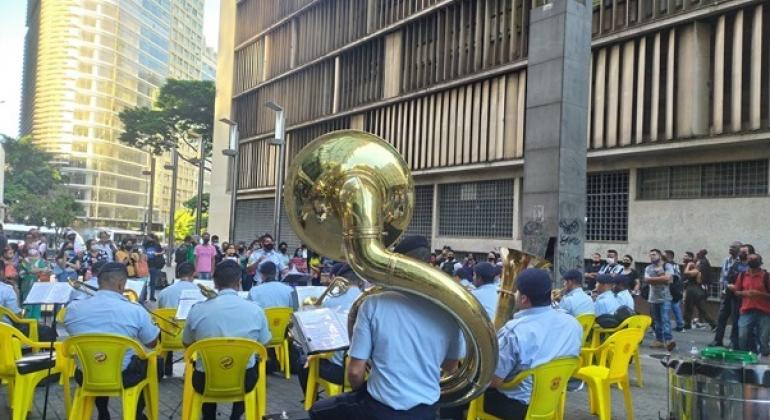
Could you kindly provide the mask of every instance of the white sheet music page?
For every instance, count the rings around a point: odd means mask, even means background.
[[[34,282],[32,287],[23,304],[64,304],[69,302],[73,290],[69,283],[63,282],[56,282],[52,283],[46,282]]]

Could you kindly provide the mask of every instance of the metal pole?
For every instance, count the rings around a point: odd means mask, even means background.
[[[275,192],[275,200],[273,234],[275,238],[275,243],[280,243],[281,210],[282,206],[282,196],[285,160],[285,119],[284,112],[282,109],[276,112],[275,131],[275,141],[278,145],[279,149],[277,176]]]
[[[231,187],[229,224],[229,239],[231,243],[235,241],[235,210],[237,198],[237,194],[239,171],[239,132],[237,124],[230,126],[230,135],[231,143],[230,148],[235,152],[232,158],[233,166],[231,172]]]
[[[204,177],[205,163],[205,156],[203,136],[199,136],[199,152],[198,185],[195,226],[195,231],[197,235],[201,235],[202,213],[202,201]]]
[[[147,223],[145,228],[145,232],[148,236],[152,231],[153,218],[154,200],[155,176],[156,164],[156,160],[154,155],[150,154],[150,159],[149,190],[147,216]]]
[[[170,267],[173,258],[175,245],[175,213],[177,189],[178,156],[177,146],[172,147],[172,177],[169,216],[170,221],[169,230],[168,251],[167,266]]]

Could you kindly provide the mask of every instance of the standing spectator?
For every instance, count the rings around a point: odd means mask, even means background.
[[[672,299],[669,286],[672,282],[674,273],[672,265],[663,262],[661,251],[657,249],[651,249],[649,255],[651,264],[647,266],[645,270],[644,281],[650,285],[650,289],[648,301],[654,322],[656,340],[651,345],[652,348],[667,348],[670,352],[675,348],[676,344],[673,340],[669,315],[671,308],[671,301]]]
[[[594,290],[596,283],[596,278],[603,267],[601,259],[601,255],[598,253],[593,253],[591,257],[593,262],[586,266],[584,275],[586,283],[587,290]]]
[[[137,278],[136,264],[139,260],[139,256],[135,249],[134,239],[126,238],[117,252],[115,256],[115,262],[118,262],[126,266],[127,273],[129,278]],[[92,275],[98,275],[94,270],[94,265],[97,264],[92,262],[90,265]]]
[[[238,254],[237,249],[235,244],[227,244],[224,248],[224,254],[223,261],[226,260],[230,260],[235,262],[239,264],[240,266],[240,257]]]
[[[65,282],[72,279],[77,279],[78,273],[81,267],[80,261],[81,255],[78,255],[74,250],[74,244],[70,243],[66,243],[56,257],[56,263],[53,268],[53,272],[58,282]]]
[[[177,267],[186,262],[190,262],[188,258],[188,252],[192,246],[189,244],[192,240],[191,236],[187,235],[174,251],[174,262],[177,266]]]
[[[114,256],[117,251],[117,247],[111,238],[109,232],[103,230],[98,233],[98,242],[92,244],[92,247],[95,247],[103,252],[107,259],[107,262],[114,262]]]
[[[607,251],[607,255],[605,260],[606,264],[599,269],[599,274],[608,274],[613,277],[619,274],[623,271],[623,266],[618,263],[618,254],[616,250],[612,249]]]
[[[147,237],[143,245],[149,270],[149,291],[150,289],[149,297],[150,301],[155,301],[155,292],[160,280],[161,275],[165,262],[164,252],[160,244],[156,235],[151,233]]]
[[[735,349],[739,348],[739,328],[738,324],[739,320],[740,299],[729,286],[735,283],[739,274],[747,269],[747,260],[749,248],[753,252],[753,246],[750,245],[746,246],[735,240],[730,246],[729,251],[729,256],[723,264],[720,282],[724,289],[717,320],[717,325],[714,340],[710,345],[715,346],[723,346],[723,340],[728,319],[732,319],[731,325],[732,325],[730,337],[731,343],[731,348]]]
[[[283,266],[288,268],[290,264],[290,257],[288,253],[288,244],[285,242],[281,242],[279,245],[278,249],[281,257],[282,258]]]
[[[0,223],[0,250],[5,250],[8,245],[7,237],[5,236],[4,232],[4,228],[2,223]]]
[[[663,257],[665,264],[671,265],[673,272],[672,282],[670,286],[670,290],[672,298],[671,307],[671,311],[673,312],[676,324],[675,331],[680,332],[684,331],[684,320],[682,310],[682,302],[684,290],[681,269],[675,260],[675,253],[671,250],[665,250]]]
[[[248,270],[256,270],[263,264],[268,261],[273,262],[277,268],[278,280],[282,276],[287,269],[287,267],[283,265],[283,258],[279,252],[275,250],[272,236],[268,232],[261,237],[261,248],[255,251],[250,255],[247,267]],[[257,285],[261,283],[261,276],[255,274],[254,281]]]
[[[629,255],[627,254],[623,256],[622,263],[623,269],[620,274],[623,276],[626,281],[626,289],[633,295],[638,295],[640,290],[640,286],[639,275],[633,266],[634,259]]]
[[[203,243],[196,246],[194,251],[195,255],[195,265],[198,278],[207,280],[211,279],[215,265],[215,261],[217,253],[216,248],[210,244],[210,236],[207,232],[202,235]]]
[[[108,255],[101,249],[93,245],[93,240],[86,241],[86,253],[83,255],[80,273],[84,276],[84,280],[88,280],[95,274],[93,268],[96,263],[101,262],[106,263],[108,260]]]
[[[452,275],[454,271],[455,259],[453,250],[449,247],[446,251],[445,257],[441,265],[441,270],[451,275]]]
[[[699,255],[702,253],[703,259],[696,261],[692,252],[686,252],[683,258],[684,267],[685,293],[685,309],[684,313],[685,329],[692,329],[693,309],[697,308],[700,319],[705,321],[710,325],[712,330],[716,329],[716,324],[706,310],[705,305],[707,295],[708,277],[710,273],[710,265],[705,258],[705,250],[700,250]]]
[[[38,249],[33,247],[28,249],[27,256],[20,264],[20,269],[21,283],[19,288],[21,295],[21,302],[23,303],[32,288],[33,283],[41,280],[48,281],[50,277],[51,270],[46,262],[40,255]],[[25,317],[31,318],[40,319],[40,305],[27,305],[28,310]]]
[[[19,250],[20,258],[24,258],[28,257],[29,250],[33,249],[37,249],[34,237],[34,233],[32,229],[25,233],[24,238],[24,242],[20,245]]]
[[[4,268],[4,278],[6,282],[13,285],[18,288],[19,277],[18,270],[18,256],[13,247],[9,246],[3,250],[4,252],[2,258],[5,265]]]
[[[761,355],[766,357],[770,355],[770,349],[768,341],[770,337],[770,279],[767,271],[761,268],[762,264],[761,256],[753,252],[747,256],[747,262],[748,269],[738,275],[734,285],[729,286],[741,300],[739,324],[739,349],[755,352],[758,344]],[[753,341],[758,338],[759,344]],[[758,335],[754,331],[758,329]]]
[[[215,247],[216,253],[215,263],[217,264],[222,261],[224,252],[224,246],[227,243],[223,243],[220,247],[219,239],[218,235],[214,235],[212,236],[211,237],[211,245]]]
[[[428,264],[429,264],[433,267],[437,267],[438,265],[438,259],[436,254],[435,253],[431,253],[429,257]]]
[[[47,242],[45,238],[38,229],[31,229],[30,232],[32,232],[34,241],[33,243],[35,248],[39,251],[40,258],[45,259],[48,251],[48,246]]]
[[[291,266],[295,270],[301,273],[306,274],[308,273],[308,268],[306,259],[302,257],[302,252],[299,247],[295,252],[294,257],[290,261]]]

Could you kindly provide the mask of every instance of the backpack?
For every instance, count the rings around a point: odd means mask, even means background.
[[[672,277],[672,282],[669,286],[669,290],[672,297],[672,302],[678,302],[682,300],[683,296],[683,284],[681,274],[675,271]]]
[[[181,245],[175,250],[174,257],[174,262],[178,265],[187,261],[187,245]]]

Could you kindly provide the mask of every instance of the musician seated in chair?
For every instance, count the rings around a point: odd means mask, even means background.
[[[278,266],[271,261],[265,261],[259,266],[257,275],[261,280],[258,285],[252,287],[249,293],[249,300],[256,302],[261,307],[264,309],[275,307],[294,307],[293,288],[285,283],[278,281]]]
[[[473,267],[473,283],[476,288],[471,292],[481,304],[489,316],[490,320],[494,320],[497,306],[498,296],[498,285],[494,284],[498,273],[497,267],[488,262],[480,262]]]
[[[615,311],[621,306],[621,302],[617,298],[614,291],[615,279],[611,276],[607,274],[599,274],[596,279],[597,284],[596,285],[597,297],[594,305],[595,309],[595,315],[598,317],[602,315],[614,315]]]
[[[181,262],[176,269],[177,280],[171,285],[159,292],[158,297],[158,308],[177,308],[182,294],[183,290],[198,290],[198,288],[193,282],[195,274],[195,267],[192,263],[186,262]],[[165,376],[169,377],[173,376],[173,352],[168,352],[163,363],[164,371]]]
[[[446,373],[454,371],[464,351],[459,326],[451,315],[426,299],[410,294],[393,291],[387,291],[367,298],[360,308],[353,332],[349,353],[350,359],[347,376],[354,391],[316,402],[309,412],[311,419],[317,420],[326,419],[434,419],[437,411],[436,403],[440,396],[440,376],[442,368]],[[426,262],[430,254],[428,242],[423,236],[404,237],[394,251]],[[372,365],[368,381],[363,381],[368,359]]]
[[[123,294],[128,276],[127,268],[123,263],[105,263],[98,273],[98,290],[91,298],[70,302],[64,320],[65,329],[70,336],[105,333],[121,335],[137,341],[150,348],[155,346],[159,333],[158,327],[154,325],[148,312],[137,304],[131,303]],[[130,349],[126,353],[122,363],[124,388],[129,388],[142,381],[146,377],[147,361],[137,358]],[[106,420],[110,418],[108,407],[108,397],[97,397],[95,402],[99,420]],[[144,405],[144,398],[139,398],[136,410],[138,419],[146,419],[143,413]],[[76,382],[81,385],[83,377],[79,369],[75,371]]]
[[[239,264],[230,259],[217,264],[214,274],[214,284],[219,292],[217,296],[193,306],[188,314],[183,335],[183,342],[187,347],[197,341],[208,338],[221,337],[248,338],[266,345],[272,338],[263,309],[253,302],[244,299],[237,295],[241,285],[242,270]],[[200,393],[204,391],[206,375],[204,365],[196,364],[192,379],[193,388]],[[256,385],[258,378],[255,356],[249,363],[245,377],[245,389],[250,392]],[[204,420],[216,419],[216,403],[204,403],[202,410]],[[242,401],[233,403],[230,419],[239,420],[244,412],[244,403]]]
[[[356,275],[348,264],[344,263],[337,263],[332,268],[331,274],[332,278],[341,277],[347,280],[349,285],[344,292],[333,292],[337,294],[327,294],[321,303],[322,307],[331,309],[337,311],[349,311],[353,303],[361,294],[361,290],[365,288],[365,281]],[[319,362],[319,376],[323,379],[332,383],[343,385],[345,375],[344,363],[345,351],[337,351],[331,359],[321,359]],[[306,361],[306,357],[301,357],[299,361],[298,377],[304,396],[308,377],[308,369],[304,366]]]
[[[515,388],[508,390],[497,390],[505,381],[511,379],[520,371],[533,368],[561,357],[578,356],[582,342],[582,328],[575,318],[551,307],[551,279],[546,271],[538,269],[526,269],[517,277],[516,307],[520,310],[498,332],[499,353],[497,366],[490,388],[485,392],[484,411],[505,420],[520,419],[525,418],[532,391],[532,379],[528,378]]]
[[[562,276],[564,283],[564,287],[559,305],[559,310],[575,317],[585,314],[594,314],[594,303],[590,296],[583,291],[582,284],[583,274],[578,270],[573,269],[568,271]]]

